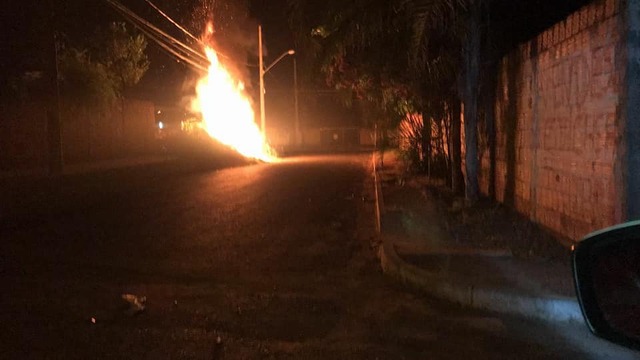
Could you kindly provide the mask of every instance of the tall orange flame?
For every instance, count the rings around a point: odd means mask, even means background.
[[[198,111],[202,114],[203,122],[203,127],[207,134],[223,144],[232,148],[247,158],[252,158],[272,163],[276,158],[275,153],[268,144],[264,135],[254,121],[254,113],[251,103],[244,90],[244,84],[234,79],[229,72],[219,61],[215,50],[207,46],[206,54],[211,63],[207,75],[200,79],[196,88],[197,97],[192,104],[193,110]]]

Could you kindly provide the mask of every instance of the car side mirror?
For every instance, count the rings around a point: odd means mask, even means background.
[[[640,349],[640,221],[633,221],[598,231],[588,235],[574,247],[572,255],[573,274],[577,297],[587,324],[591,331],[598,336],[618,344],[633,348]]]

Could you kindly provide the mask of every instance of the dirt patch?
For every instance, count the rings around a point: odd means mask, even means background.
[[[446,226],[455,244],[485,249],[493,249],[500,248],[509,249],[516,257],[529,259],[533,258],[554,260],[569,259],[570,250],[566,244],[570,241],[554,236],[551,232],[546,230],[515,211],[503,205],[485,198],[472,206],[464,206],[461,199],[452,195],[446,188],[431,186],[427,186],[425,194],[435,199],[444,216]]]

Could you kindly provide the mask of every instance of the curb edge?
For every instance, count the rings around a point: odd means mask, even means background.
[[[403,261],[397,254],[393,246],[387,238],[383,236],[381,220],[383,213],[383,199],[376,161],[376,156],[374,151],[372,158],[376,205],[376,219],[377,231],[381,241],[378,256],[384,273],[406,285],[434,296],[438,298],[454,302],[464,306],[547,321],[584,323],[581,310],[576,299],[565,297],[524,296],[498,289],[486,288],[481,288],[472,284],[456,284]]]

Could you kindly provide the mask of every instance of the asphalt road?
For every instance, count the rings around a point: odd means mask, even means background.
[[[382,275],[375,254],[375,226],[368,154],[294,158],[278,164],[257,164],[223,170],[174,168],[168,165],[4,186],[0,206],[0,325],[0,357],[8,359],[28,358],[235,359],[275,358],[319,359],[464,359],[585,358],[581,348],[560,335],[563,330],[523,320],[458,308],[407,290]],[[145,311],[131,317],[125,310],[122,293],[147,297]]]

